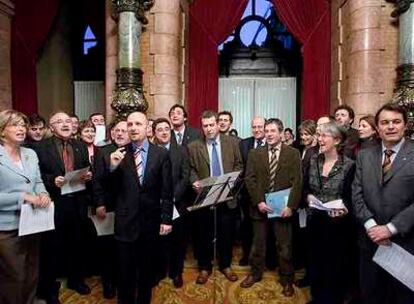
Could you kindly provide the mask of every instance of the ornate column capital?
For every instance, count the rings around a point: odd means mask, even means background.
[[[14,5],[12,1],[8,0],[0,0],[0,14],[3,14],[10,17],[14,15]]]
[[[125,12],[133,12],[136,14],[136,18],[144,25],[148,24],[148,20],[145,16],[145,12],[149,10],[154,4],[155,0],[112,0],[114,10],[113,15],[113,17],[116,21],[118,18],[120,13]]]
[[[390,15],[394,18],[400,17],[399,16],[409,10],[411,3],[414,3],[414,0],[386,0],[387,2],[394,3],[396,7],[394,11]]]

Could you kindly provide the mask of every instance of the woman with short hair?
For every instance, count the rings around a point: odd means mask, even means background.
[[[353,224],[350,214],[351,202],[351,186],[355,169],[354,161],[342,154],[342,145],[347,134],[335,123],[329,122],[318,127],[318,135],[319,153],[311,158],[309,168],[304,178],[305,192],[308,203],[317,199],[324,204],[336,200],[341,200],[346,208],[335,209],[328,212],[310,207],[309,225],[310,245],[309,276],[312,296],[315,303],[337,304],[343,303],[349,283],[350,270],[353,259],[349,258],[353,255],[352,249],[354,233]]]
[[[42,181],[39,168],[37,155],[33,150],[21,146],[25,140],[29,121],[25,115],[13,110],[5,110],[0,113],[0,283],[0,302],[6,304],[30,304],[34,302],[38,278],[39,238],[39,234],[35,234],[19,237],[18,232],[20,217],[20,211],[23,204],[30,204],[35,208],[43,208],[48,207],[51,201]]]

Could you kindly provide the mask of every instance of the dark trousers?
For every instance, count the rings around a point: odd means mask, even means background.
[[[167,273],[170,278],[174,278],[183,273],[184,263],[187,245],[187,238],[186,227],[187,217],[181,217],[173,221],[173,225],[172,232],[168,235],[161,237],[160,248],[159,253],[160,251],[161,257],[159,262],[160,270],[160,278],[164,278]]]
[[[200,270],[206,270],[210,271],[212,268],[212,262],[214,258],[214,247],[213,243],[214,237],[214,212],[209,208],[205,208],[194,212],[196,230],[198,266]],[[216,246],[219,264],[219,269],[222,270],[231,266],[233,245],[235,233],[236,209],[229,209],[225,203],[217,206],[217,242]]]
[[[364,304],[403,304],[414,303],[414,292],[393,277],[374,262],[372,261],[372,257],[375,251],[376,250],[371,250],[361,249],[360,254],[360,287],[362,302]],[[373,247],[373,244],[369,244],[368,247]],[[365,241],[369,242],[371,241],[367,240]]]
[[[67,197],[63,197],[55,204],[55,230],[43,233],[41,235],[40,258],[40,267],[38,293],[39,297],[47,299],[51,296],[56,296],[58,292],[58,286],[55,281],[59,276],[67,274],[68,283],[76,284],[84,280],[85,260],[85,244],[84,237],[85,233],[84,229],[87,219],[86,214],[83,214],[78,202],[70,196]]]
[[[340,304],[344,301],[346,292],[350,285],[353,259],[353,248],[351,240],[353,236],[351,222],[349,217],[341,218],[330,218],[325,211],[321,211],[313,210],[309,222],[310,253],[309,268],[309,275],[312,298],[316,303],[335,304]]]
[[[39,235],[30,235],[22,237],[18,237],[16,229],[12,231],[0,231],[0,303],[5,304],[32,304],[35,298],[38,276],[39,239]]]
[[[118,289],[118,303],[123,304],[149,304],[151,301],[152,289],[155,284],[155,278],[157,270],[155,262],[157,257],[156,249],[159,248],[157,236],[153,238],[145,237],[141,236],[135,242],[129,242],[117,241],[118,245],[119,270]],[[136,291],[138,294],[136,297]]]
[[[281,284],[292,283],[294,276],[294,270],[292,264],[292,222],[288,219],[283,219],[260,220],[253,220],[253,244],[250,259],[251,272],[254,277],[261,278],[265,267],[266,239],[267,241],[268,226],[270,226],[271,231],[275,237],[276,241],[276,249],[278,254],[279,270]]]
[[[241,211],[240,234],[240,238],[243,254],[243,258],[247,258],[247,260],[250,255],[251,247],[252,246],[253,232],[252,221],[249,214],[250,205],[249,207],[250,202],[247,197],[243,196],[242,200],[241,201]]]
[[[118,271],[117,263],[118,259],[117,257],[116,242],[112,234],[105,236],[98,236],[99,258],[99,267],[103,285],[116,285],[116,282]]]

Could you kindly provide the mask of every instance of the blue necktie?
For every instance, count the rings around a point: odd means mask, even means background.
[[[212,176],[220,176],[221,174],[221,170],[220,163],[217,150],[216,147],[217,144],[215,140],[214,140],[211,142],[212,146],[212,157],[211,161],[212,169]]]

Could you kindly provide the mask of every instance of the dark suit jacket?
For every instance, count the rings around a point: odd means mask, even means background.
[[[254,148],[254,145],[255,141],[254,137],[249,137],[247,138],[242,140],[239,144],[241,154],[243,162],[243,164],[246,164],[249,151]]]
[[[265,193],[267,193],[270,182],[269,177],[269,165],[268,148],[267,145],[250,151],[247,162],[245,182],[251,199],[251,203],[250,214],[253,219],[266,219],[268,216],[260,212],[257,207],[258,204],[265,201]],[[292,187],[287,206],[292,209],[296,209],[300,202],[302,190],[302,173],[300,156],[298,150],[289,146],[282,144],[276,174],[276,191],[282,190]]]
[[[186,207],[189,202],[188,192],[190,189],[190,169],[189,158],[188,153],[186,148],[171,142],[169,151],[172,167],[172,176],[174,193],[174,197],[175,205],[180,214],[184,212]]]
[[[202,138],[202,134],[200,130],[193,128],[186,124],[184,133],[183,135],[182,146],[186,147],[192,142],[198,139],[200,139]],[[171,143],[177,144],[174,131],[172,129],[171,134]]]
[[[111,185],[111,181],[108,177],[106,173],[109,169],[109,155],[113,152],[118,148],[115,144],[110,144],[102,147],[99,147],[94,155],[93,176],[92,184],[93,194],[93,204],[96,208],[101,206],[105,206],[107,211],[114,211],[115,199],[116,199],[113,187]]]
[[[59,200],[61,197],[61,192],[60,188],[56,187],[54,181],[57,176],[65,176],[65,171],[64,164],[55,142],[57,140],[54,136],[31,145],[37,154],[39,159],[39,165],[41,173],[45,186],[56,206],[58,209]],[[72,139],[70,141],[72,145],[74,158],[74,170],[85,168],[90,166],[88,151],[86,146],[83,142]],[[90,199],[88,192],[90,191],[83,191],[72,194],[72,196],[85,200],[85,207]]]
[[[191,172],[190,179],[191,183],[206,178],[210,176],[210,163],[209,156],[206,143],[204,139],[200,139],[193,142],[188,146],[190,156],[190,160]],[[229,136],[220,134],[221,151],[223,170],[225,171],[222,173],[228,173],[234,171],[242,170],[243,166],[239,148],[237,141],[233,138]]]
[[[343,154],[349,158],[355,160],[356,158],[359,142],[359,134],[357,130],[351,127],[347,130],[346,134],[346,138],[343,145],[344,146],[343,150]]]
[[[353,184],[353,198],[354,214],[361,224],[364,224],[368,219],[373,218],[380,225],[384,225],[390,222],[394,224],[399,233],[390,239],[414,254],[414,141],[407,139],[393,161],[391,169],[384,178],[384,183],[381,182],[382,168],[382,149],[380,144],[376,146],[361,150],[358,155],[357,160],[355,178]],[[371,249],[377,247],[366,236],[363,232],[364,245]]]
[[[111,185],[114,189],[114,193],[116,197],[115,214],[115,238],[121,241],[130,242],[134,241],[141,236],[150,239],[158,238],[160,223],[171,224],[173,205],[173,193],[172,182],[171,163],[168,152],[166,149],[154,145],[150,143],[145,168],[143,186],[139,184],[135,163],[132,144],[126,145],[126,153],[125,157],[118,167],[112,173],[108,167],[107,173],[110,177]],[[109,165],[109,154],[107,161]]]

